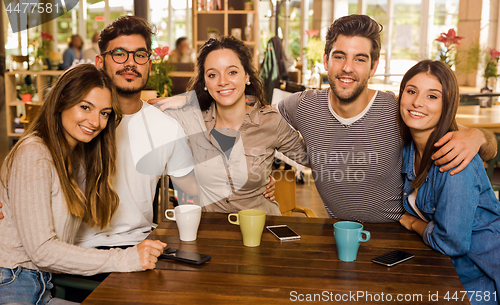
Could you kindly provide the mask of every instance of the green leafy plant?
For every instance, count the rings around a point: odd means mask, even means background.
[[[300,55],[300,44],[297,38],[289,45],[289,49],[294,59],[298,58]]]
[[[455,57],[455,65],[456,69],[455,72],[458,76],[459,74],[466,75],[471,73],[475,73],[487,52],[484,48],[481,47],[478,41],[470,41],[469,43],[465,44],[456,52]]]
[[[245,10],[249,10],[253,9],[254,2],[250,0],[248,0],[244,2],[245,4]]]
[[[324,45],[322,41],[317,37],[316,37],[319,33],[319,31],[315,30],[305,30],[306,33],[309,37],[309,39],[306,46],[306,56],[309,61],[311,67],[315,66],[317,62],[318,63],[321,62],[324,50]]]
[[[29,84],[23,84],[19,89],[19,93],[22,94],[31,94],[33,95],[36,91],[36,89],[34,85],[33,84],[27,85]]]
[[[207,33],[215,33],[217,35],[219,34],[219,30],[216,28],[209,27],[208,29],[207,27]]]
[[[173,71],[174,67],[166,61],[165,57],[169,54],[169,47],[159,47],[153,50],[155,58],[152,62],[151,70],[146,89],[156,90],[158,96],[167,96],[172,89],[172,81],[169,76],[169,73]]]
[[[500,75],[499,75],[497,70],[498,64],[500,57],[500,51],[499,51],[495,49],[489,48],[489,54],[486,55],[485,61],[486,63],[484,72],[483,76],[485,79],[487,84],[489,78],[498,78]]]
[[[52,35],[48,33],[42,32],[41,31],[39,40],[36,40],[35,43],[37,45],[36,50],[35,57],[38,58],[45,58],[49,56],[51,44],[54,39],[53,40],[53,35]]]

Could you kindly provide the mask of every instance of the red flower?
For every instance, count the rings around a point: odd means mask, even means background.
[[[162,58],[163,58],[168,55],[169,55],[169,47],[167,46],[163,47],[158,47],[153,50],[155,54],[155,57]]]
[[[319,34],[319,32],[320,31],[311,29],[309,30],[305,30],[305,32],[309,37],[313,37]]]
[[[490,54],[492,59],[498,59],[500,56],[500,51],[499,51],[495,49],[489,48]]]
[[[451,46],[453,44],[457,44],[455,45],[460,46],[460,41],[466,37],[458,36],[457,36],[455,31],[452,27],[452,29],[449,29],[448,33],[444,33],[444,32],[439,35],[441,36],[437,38],[436,41],[443,43],[447,47]]]
[[[41,35],[42,39],[50,41],[54,40],[53,39],[53,35],[49,34],[50,33],[41,32]]]

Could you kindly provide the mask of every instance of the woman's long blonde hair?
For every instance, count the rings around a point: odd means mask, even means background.
[[[111,217],[118,207],[119,199],[111,184],[111,180],[115,172],[115,155],[116,151],[115,138],[115,130],[121,119],[121,115],[115,86],[110,78],[104,71],[91,64],[82,64],[66,71],[57,81],[45,100],[40,111],[24,134],[12,149],[5,160],[1,178],[3,186],[7,185],[14,159],[21,144],[28,138],[33,135],[40,137],[44,142],[51,154],[60,182],[69,211],[72,215],[83,218],[83,221],[93,226],[97,225],[102,229],[109,224]],[[113,110],[107,121],[107,126],[93,139],[88,143],[79,143],[72,151],[65,137],[61,119],[61,112],[78,104],[93,88],[105,88],[110,90]],[[85,171],[85,189],[84,193],[79,187],[76,178],[80,170]]]

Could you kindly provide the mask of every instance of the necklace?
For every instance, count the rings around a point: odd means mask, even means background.
[[[217,129],[222,129],[225,133],[229,133],[231,129],[231,128],[225,126],[221,126],[221,127]],[[218,118],[217,113],[215,119],[214,128],[218,127],[217,126],[217,116]],[[223,124],[221,123],[219,122],[219,124]]]

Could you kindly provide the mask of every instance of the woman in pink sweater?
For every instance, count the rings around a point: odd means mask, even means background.
[[[61,76],[47,97],[39,114],[5,159],[0,174],[0,200],[3,204],[4,219],[0,222],[0,304],[16,303],[49,304],[53,300],[50,294],[51,285],[51,272],[56,272],[89,275],[105,272],[126,272],[152,269],[165,244],[158,241],[145,240],[136,246],[125,250],[120,249],[102,250],[83,248],[72,245],[78,229],[82,221],[102,228],[107,226],[118,205],[118,196],[112,188],[110,180],[115,170],[115,129],[121,118],[115,87],[105,72],[89,64],[81,64],[69,70]]]

